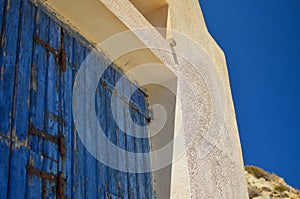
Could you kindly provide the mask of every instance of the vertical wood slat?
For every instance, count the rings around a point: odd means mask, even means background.
[[[61,119],[59,117],[60,113],[59,106],[59,91],[60,83],[59,85],[60,68],[57,62],[54,54],[47,51],[47,55],[46,60],[47,64],[46,77],[46,85],[45,106],[44,113],[45,131],[50,135],[56,136],[60,136],[59,128]],[[58,144],[49,142],[48,140],[43,140],[43,146],[42,153],[46,155],[43,164],[43,171],[57,175],[58,163]],[[48,27],[47,35],[45,40],[52,48],[56,49],[60,49],[61,28],[51,18],[47,17],[46,21],[45,21]],[[49,198],[56,198],[56,182],[45,181],[47,191],[44,193],[44,197]]]
[[[138,197],[138,190],[136,174],[134,173],[128,173],[128,181],[129,188],[128,190],[130,199],[137,199]],[[127,147],[127,151],[134,152],[135,152],[135,138],[132,136],[128,134],[126,134],[126,138],[127,144],[126,142]],[[134,129],[132,122],[131,123],[132,118],[125,117],[127,118],[125,118],[126,132],[128,132],[133,133]],[[128,79],[127,81],[123,82],[127,89],[123,92],[127,93],[131,93],[133,91],[134,87],[131,82],[130,83]],[[128,159],[128,167],[134,168],[138,165],[137,164],[135,159]],[[134,111],[132,107],[129,107],[131,113]]]
[[[1,135],[0,146],[1,153],[0,168],[0,190],[4,190],[0,192],[0,198],[6,198],[8,193],[9,185],[9,167],[11,146],[12,118],[13,117],[14,97],[13,98],[15,76],[16,62],[17,43],[19,22],[19,18],[20,0],[18,0],[11,4],[9,0],[4,8],[4,1],[0,2],[3,6],[1,25],[1,33],[0,66],[0,113],[0,131]]]
[[[143,113],[144,114],[139,114],[141,126],[147,127],[149,123],[144,115],[147,115],[148,106],[145,95],[141,90],[138,91],[139,93],[138,97],[139,101],[139,105]],[[143,161],[145,170],[150,171],[151,166],[150,163],[150,156],[149,154],[150,150],[149,137],[147,138],[142,139],[142,152],[149,155],[144,157]],[[152,179],[151,172],[146,172],[142,174],[144,177],[144,186],[145,198],[152,198]],[[149,132],[149,129],[147,128],[143,128],[143,134]]]
[[[143,152],[149,154],[145,157],[144,162],[144,164],[147,169],[148,172],[144,173],[145,183],[145,192],[146,198],[152,198],[153,196],[153,190],[152,183],[153,185],[152,178],[152,174],[150,171],[151,166],[150,155],[150,146],[149,139],[151,138],[147,137],[149,138],[143,139]],[[141,120],[143,124],[148,126],[149,123],[148,122],[146,118],[142,116]],[[144,100],[144,105],[142,102],[142,107],[145,111],[148,108]],[[149,132],[149,129],[144,129],[144,130]]]
[[[95,157],[87,150],[85,149],[86,153],[86,157],[84,158],[85,166],[85,170],[86,174],[85,178],[86,190],[86,198],[89,199],[97,198],[97,161]],[[96,151],[96,136],[97,132],[89,132],[91,133],[87,133],[85,138],[86,143],[90,144],[90,145],[92,151]],[[86,111],[87,122],[89,122],[92,127],[92,129],[95,129],[95,123],[90,123],[93,121],[89,119],[89,118],[92,111],[88,109]],[[96,96],[88,96],[86,97],[86,101],[85,103],[91,104],[92,102],[91,101],[95,102]],[[100,67],[95,61],[94,59],[89,60],[88,58],[87,61],[86,59],[87,65],[92,65],[96,67]],[[89,78],[91,74],[85,74],[86,76],[86,84],[91,84],[90,80],[94,78]],[[87,48],[86,53],[86,57],[90,52]],[[89,105],[88,108],[92,108]]]
[[[116,106],[116,110],[117,116],[116,120],[118,120],[121,126],[118,129],[118,140],[117,138],[118,147],[123,150],[126,150],[126,137],[125,133],[120,129],[125,129],[125,119],[124,110],[126,107],[124,103],[122,103],[120,97],[117,101]],[[129,198],[128,187],[128,183],[127,172],[125,171],[121,171],[123,172],[119,172],[118,180],[120,185],[120,188],[119,195],[123,197],[124,198]],[[121,154],[119,154],[118,160],[121,167],[125,170],[127,169],[127,160],[126,156],[121,156]],[[123,74],[119,72],[117,72],[115,76],[115,82],[118,82]],[[123,93],[124,91],[124,87],[125,87],[123,78],[122,77],[123,82],[120,82],[121,87],[119,88]]]
[[[72,163],[71,170],[72,181],[71,198],[76,198],[77,193],[77,183],[76,179],[77,171],[76,172],[77,167],[76,163],[77,159],[77,136],[76,127],[74,122],[72,113],[71,112],[72,122],[72,128],[70,133],[72,145],[72,154],[71,159]],[[70,59],[73,62],[69,63],[72,70],[72,88],[75,81],[75,77],[77,74],[78,69],[79,71],[79,64],[78,66],[75,60],[76,50],[76,49],[79,45],[77,43],[75,38],[71,36],[72,38],[72,47],[73,45],[72,52],[72,57],[70,54]]]
[[[146,198],[145,193],[145,184],[144,173],[137,173],[136,175],[137,179],[138,193],[138,198]],[[135,138],[135,152],[138,153],[142,153],[143,151],[143,138]],[[141,128],[141,119],[140,114],[138,111],[134,110],[132,113],[133,120],[137,126],[135,127],[140,128]],[[139,105],[140,105],[139,100],[139,90],[138,90],[135,85],[133,88],[136,91],[133,93],[132,100],[133,102]],[[143,160],[142,156],[135,156],[137,157],[136,160],[137,167],[141,170],[143,170],[144,166],[144,158]],[[134,129],[135,133],[136,136],[143,132],[139,132],[138,129]]]
[[[64,35],[64,47],[66,50],[66,59],[67,67],[65,72],[61,74],[60,79],[60,85],[61,83],[60,92],[60,96],[61,116],[64,120],[64,125],[61,125],[62,134],[64,135],[65,139],[65,147],[66,155],[64,160],[60,156],[59,172],[63,172],[66,179],[65,192],[65,196],[70,199],[72,195],[72,180],[73,158],[73,140],[74,142],[73,135],[73,127],[72,122],[73,124],[72,111],[72,105],[70,102],[72,101],[73,73],[72,69],[73,65],[73,37],[66,33]]]
[[[114,121],[112,113],[112,108],[115,108],[111,106],[112,95],[114,95],[110,92],[112,91],[106,90],[106,112],[107,116],[106,120],[107,126],[107,136],[110,141],[114,144],[116,145],[117,143],[116,135],[117,131],[117,127],[115,122]],[[118,176],[117,171],[111,168],[108,168],[108,176],[109,174],[108,180],[109,178],[108,187],[108,192],[114,195],[117,195],[118,185],[117,174]],[[108,83],[112,85],[114,85],[114,79],[115,71],[111,68],[107,68],[105,72],[105,78],[107,78]],[[114,157],[110,156],[108,157],[110,162],[115,161],[113,162],[118,161],[117,158],[119,157]]]
[[[101,83],[98,83],[97,94],[98,100],[96,100],[96,112],[99,124],[105,134],[107,132],[106,115],[106,109],[105,105],[106,101],[106,90],[102,87]],[[98,170],[98,198],[102,199],[106,199],[106,194],[108,191],[108,186],[107,182],[109,181],[108,171],[108,167],[100,162],[98,160],[97,164]],[[106,145],[102,147],[106,150],[101,152],[100,147],[100,142],[98,142],[97,149],[97,153],[104,153],[104,155],[108,154],[107,147]],[[109,158],[106,156],[105,156],[105,157]],[[101,132],[96,132],[99,133]]]
[[[74,174],[74,178],[73,180],[75,188],[74,198],[85,198],[85,192],[86,188],[85,183],[85,164],[84,157],[86,156],[84,147],[78,135],[77,134],[75,142],[76,142],[74,165],[75,163]],[[73,56],[74,63],[79,69],[79,67],[84,59],[85,51],[85,47],[84,49],[81,43],[80,43],[76,40],[74,40],[74,51],[75,49]]]
[[[42,79],[40,81],[39,78],[45,78],[45,67],[43,63],[45,59],[43,55],[37,53],[46,53],[44,49],[40,46],[37,43],[33,42],[33,53],[31,71],[30,94],[29,122],[29,123],[40,130],[44,130],[44,124],[43,126],[44,116],[43,110],[44,106],[45,84]],[[28,138],[28,147],[31,151],[28,155],[28,164],[32,166],[36,166],[42,164],[41,157],[37,154],[41,149],[41,140],[37,136],[31,135]],[[27,194],[27,198],[41,198],[42,196],[41,187],[42,189],[42,180],[36,176],[32,175],[27,175],[27,185],[26,190]],[[46,17],[37,8],[35,19],[35,27],[34,34],[44,33],[46,28],[43,25],[43,21]]]
[[[32,41],[34,30],[34,23],[35,9],[28,0],[22,1],[19,30],[19,40],[17,58],[16,73],[15,92],[14,94],[15,98],[15,102],[13,126],[13,136],[18,139],[12,143],[12,152],[10,162],[10,173],[9,198],[22,198],[19,196],[25,197],[26,189],[26,173],[27,155],[28,151],[26,147],[22,146],[18,147],[19,142],[26,142],[28,135],[28,125],[29,117],[28,119],[30,88],[30,71],[32,59]]]
[[[45,106],[46,86],[46,82],[45,77],[47,69],[46,55],[47,53],[45,48],[35,42],[34,43],[34,51],[31,75],[32,78],[31,83],[30,110],[30,125],[34,126],[38,130],[44,131],[45,127],[44,122],[44,110]],[[29,147],[32,151],[30,154],[30,159],[29,164],[35,168],[39,169],[43,169],[42,166],[43,162],[40,155],[43,151],[42,146],[43,140],[35,135],[29,135]],[[28,175],[27,181],[28,185],[27,189],[27,196],[30,198],[42,198],[42,189],[43,183],[42,179],[34,175]],[[35,20],[35,35],[38,35],[40,39],[46,40],[47,32],[47,16],[38,9],[37,10]]]
[[[110,119],[115,125],[115,132],[113,132],[112,140],[116,147],[120,147],[121,142],[121,132],[119,128],[120,128],[116,122],[116,121],[121,119],[121,118],[118,113],[119,112],[121,107],[120,108],[118,97],[118,93],[116,92],[112,92],[111,99],[110,98],[111,106],[111,114],[107,115],[112,118],[107,118]],[[111,190],[113,195],[121,197],[122,188],[121,187],[121,180],[122,172],[117,170],[113,170],[113,174],[112,180],[113,178],[113,184],[111,185],[115,187],[116,188]],[[111,85],[115,86],[118,79],[120,75],[116,70],[113,70],[113,84]],[[121,159],[120,154],[116,154],[116,157],[114,157],[113,161],[117,163],[119,165],[120,165],[124,162]],[[115,113],[117,114],[113,114],[113,112]]]
[[[30,102],[30,123],[35,129],[39,130],[44,131],[45,127],[44,122],[45,114],[44,107],[45,109],[46,87],[46,80],[45,76],[47,73],[47,52],[45,48],[38,43],[34,42],[34,51],[32,69],[31,91]],[[35,21],[36,25],[35,35],[38,35],[41,40],[46,40],[47,32],[47,16],[38,9],[36,15]],[[29,145],[30,149],[37,153],[42,154],[42,144],[43,140],[35,135],[29,135]]]
[[[45,83],[46,83],[45,87],[46,91],[45,96],[44,120],[45,124],[45,131],[50,135],[59,136],[59,130],[60,122],[62,118],[59,117],[60,113],[59,106],[59,91],[60,83],[59,85],[60,68],[56,61],[55,55],[47,51],[46,61],[47,67],[45,76]],[[45,22],[48,27],[46,38],[44,41],[48,43],[52,47],[59,50],[60,44],[60,35],[61,33],[60,28],[54,21],[49,18],[47,18]],[[46,140],[43,140],[43,146],[42,153],[48,157],[54,160],[58,160],[58,146],[56,143],[52,143]]]
[[[27,177],[26,198],[42,198],[42,179],[37,176],[33,175],[28,175],[27,173]],[[29,154],[29,164],[35,168],[42,169],[41,167],[42,163],[42,158],[40,155],[33,151],[32,150]]]

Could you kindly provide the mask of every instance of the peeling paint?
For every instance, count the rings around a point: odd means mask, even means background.
[[[32,64],[31,75],[31,88],[35,91],[37,91],[37,84],[35,74],[36,68],[36,64],[34,63]]]
[[[3,78],[5,74],[5,68],[3,64],[1,68],[0,80],[0,82]]]

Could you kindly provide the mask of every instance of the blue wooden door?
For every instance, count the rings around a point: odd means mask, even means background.
[[[72,92],[75,76],[82,62],[90,51],[89,44],[78,35],[68,28],[63,28],[60,21],[50,18],[44,8],[37,7],[28,0],[0,0],[1,53],[0,58],[0,179],[0,199],[5,198],[152,198],[152,186],[151,173],[138,174],[118,171],[110,168],[95,159],[85,148],[77,135],[72,113]],[[111,64],[99,82],[95,99],[98,121],[105,131],[106,136],[117,146],[132,152],[148,152],[150,148],[148,139],[135,138],[123,132],[112,118],[112,110],[116,109],[118,114],[117,118],[128,132],[135,130],[123,113],[126,107],[121,104],[111,107],[112,90],[123,73],[117,66]],[[130,110],[132,119],[141,125],[148,125],[146,94],[126,78],[122,84],[122,89],[136,90],[130,100]],[[149,159],[142,162],[123,160],[119,157],[115,157],[120,164],[131,164],[137,167],[149,165]],[[118,96],[121,100],[125,96]],[[103,57],[103,62],[108,58]]]

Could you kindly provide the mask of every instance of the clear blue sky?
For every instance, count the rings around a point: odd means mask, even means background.
[[[255,165],[284,177],[287,182],[300,190],[300,0],[219,0],[200,0],[201,7],[209,30],[226,55],[234,101],[243,151],[245,165]]]

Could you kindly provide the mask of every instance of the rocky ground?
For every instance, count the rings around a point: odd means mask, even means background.
[[[245,173],[248,185],[249,197],[251,199],[300,199],[300,191],[295,189],[292,187],[286,184],[283,178],[281,178],[274,174],[271,174],[257,167],[253,166],[246,166],[245,169]]]

